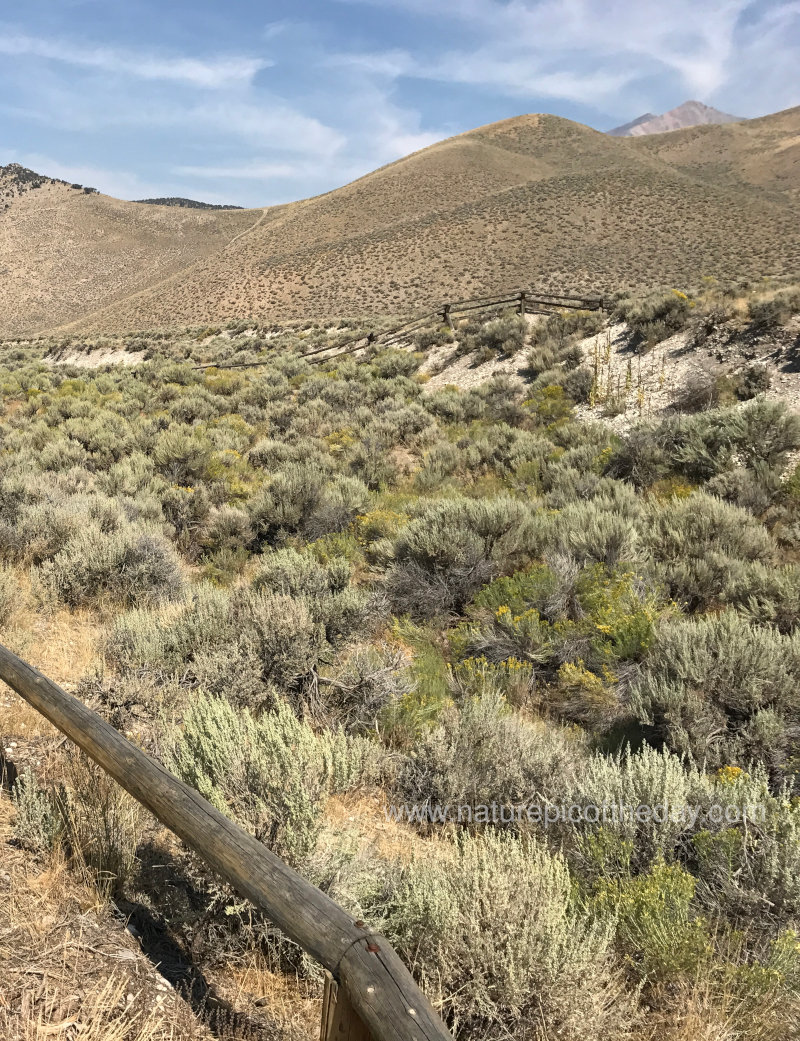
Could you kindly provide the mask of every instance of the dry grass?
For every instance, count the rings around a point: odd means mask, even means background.
[[[71,1041],[197,1041],[210,1036],[137,948],[133,940],[98,902],[94,889],[80,885],[57,853],[45,864],[38,864],[11,844],[13,810],[8,799],[0,795],[0,1036],[7,1041],[42,1041],[56,1037]]]
[[[432,841],[423,837],[409,825],[387,820],[386,811],[386,797],[382,794],[367,795],[363,793],[332,797],[327,803],[325,815],[326,830],[334,835],[349,832],[357,836],[361,846],[389,862],[394,861],[404,862],[409,861]]]
[[[45,614],[35,612],[28,595],[26,576],[19,574],[21,592],[20,603],[0,635],[0,639],[13,651],[70,692],[96,659],[97,644],[102,628],[100,620],[87,611],[68,611],[63,609]],[[54,740],[59,735],[47,721],[4,684],[0,684],[0,741],[41,742],[36,739]]]
[[[755,1009],[751,1000],[747,1002],[731,988],[714,987],[708,977],[701,974],[688,984],[671,984],[666,992],[654,994],[654,999],[667,1011],[655,1015],[652,1025],[651,1041],[739,1041],[745,1037],[750,1041],[787,1041],[789,1036],[796,1037],[800,1026],[800,1002],[797,995],[764,994]],[[793,1032],[787,1036],[787,1025],[792,1022]]]

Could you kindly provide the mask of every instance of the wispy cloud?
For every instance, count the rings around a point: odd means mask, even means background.
[[[145,80],[175,81],[200,88],[217,89],[250,82],[258,72],[270,66],[272,62],[264,59],[240,56],[227,56],[206,60],[165,54],[145,53],[114,48],[91,46],[64,40],[50,40],[22,34],[0,34],[0,54],[12,57],[33,57],[99,71],[115,75],[131,76]]]
[[[302,176],[308,174],[312,168],[307,162],[277,162],[266,159],[255,158],[238,164],[204,166],[200,165],[176,166],[172,170],[176,175],[212,179],[265,181],[276,178],[288,178]]]
[[[800,39],[797,0],[756,3],[751,0],[675,0],[667,6],[657,0],[510,0],[438,0],[434,5],[424,0],[339,0],[343,2],[389,6],[449,28],[449,35],[468,41],[457,47],[445,47],[431,61],[428,55],[403,53],[396,50],[345,56],[374,73],[484,86],[515,97],[550,97],[620,109],[634,95],[664,87],[665,81],[684,93],[675,102],[694,96],[706,99],[747,80],[755,89],[770,70],[758,41],[769,31],[777,64],[790,55],[795,63]],[[750,20],[746,36],[737,31],[743,18]],[[770,32],[775,24],[783,25],[783,39]]]

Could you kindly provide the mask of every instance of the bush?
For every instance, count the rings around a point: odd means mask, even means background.
[[[62,829],[62,822],[51,795],[39,786],[36,779],[30,770],[26,770],[16,779],[12,792],[12,799],[16,813],[14,828],[17,839],[25,848],[38,853],[48,853],[54,849],[59,842]]]
[[[134,873],[137,862],[136,856],[143,816],[142,808],[100,768],[82,756],[66,764],[63,782],[55,792],[40,788],[29,770],[15,781],[12,797],[16,811],[15,830],[18,838],[25,847],[39,853],[49,853],[63,843],[75,867],[106,897],[124,887]]]
[[[567,787],[567,780],[575,767],[576,742],[555,728],[525,721],[511,711],[499,691],[488,688],[479,695],[467,695],[460,706],[451,706],[444,711],[438,725],[423,734],[416,749],[404,762],[398,782],[401,799],[417,806],[424,819],[434,819],[438,807],[450,807],[453,820],[464,825],[471,823],[473,810],[495,804],[505,810],[522,805],[531,798],[531,793],[554,792]],[[458,807],[466,807],[463,818],[458,818]]]
[[[769,332],[787,323],[793,312],[800,310],[800,292],[796,288],[779,292],[772,299],[749,302],[749,315],[753,328],[760,333]]]
[[[676,397],[675,407],[682,411],[691,413],[713,408],[720,404],[722,393],[722,385],[720,379],[713,373],[704,369],[696,369],[688,375],[686,383]]]
[[[494,500],[455,500],[442,502],[429,506],[399,534],[394,543],[393,552],[395,563],[389,578],[389,594],[396,611],[421,618],[461,610],[478,588],[500,571],[507,569],[525,556],[534,555],[539,546],[539,525],[531,508],[508,497]]]
[[[610,571],[599,565],[583,568],[570,558],[552,558],[550,567],[539,566],[495,582],[478,594],[468,612],[474,620],[459,627],[450,639],[456,653],[484,657],[489,663],[506,662],[509,669],[525,665],[531,672],[537,702],[567,718],[604,730],[622,713],[617,684],[630,663],[644,658],[653,638],[654,627],[662,610],[660,599],[634,573],[622,570]]]
[[[449,328],[442,327],[434,329],[425,329],[415,334],[414,339],[414,343],[418,351],[426,351],[453,342],[454,338],[453,333]]]
[[[599,498],[591,502],[573,504],[562,510],[552,522],[553,540],[553,549],[557,552],[573,558],[581,565],[599,563],[612,570],[621,563],[635,561],[639,556],[639,535],[635,521]]]
[[[635,300],[624,300],[617,304],[617,313],[625,321],[640,340],[644,340],[650,346],[682,330],[686,325],[690,317],[693,305],[686,294],[674,289]]]
[[[183,486],[191,486],[204,478],[207,474],[211,458],[211,448],[207,441],[201,437],[190,427],[176,425],[162,432],[153,446],[152,457],[158,471],[171,483]]]
[[[655,562],[657,575],[665,582],[670,595],[692,611],[705,610],[712,606],[744,599],[748,574],[760,574],[748,568],[748,563],[767,564],[774,562],[777,547],[767,531],[746,511],[699,491],[685,498],[673,498],[667,502],[654,504],[649,513],[646,544]],[[760,589],[757,581],[752,588],[754,595]]]
[[[414,963],[421,982],[457,1035],[492,1039],[509,1038],[538,1022],[568,1040],[627,1037],[636,1018],[632,1002],[623,996],[612,963],[610,944],[613,927],[603,923],[591,924],[574,906],[567,863],[536,843],[490,834],[462,839],[406,866],[388,909],[385,931],[403,958]]]
[[[246,504],[256,536],[262,545],[278,545],[292,534],[298,534],[310,540],[332,533],[342,531],[349,526],[359,513],[364,513],[369,502],[369,491],[362,482],[353,477],[339,477],[329,480],[326,474],[314,465],[296,467],[289,471],[278,473],[267,487]]]
[[[374,733],[386,712],[401,699],[409,695],[414,688],[415,683],[406,655],[400,650],[387,644],[376,647],[369,645],[359,645],[317,679],[321,687],[320,697],[323,709],[330,719],[348,732],[361,733]]]
[[[183,583],[179,561],[173,549],[163,537],[155,532],[130,527],[108,534],[90,526],[71,536],[62,550],[38,568],[36,575],[44,599],[76,608],[104,600],[127,606],[150,604],[175,598],[180,595]]]
[[[589,402],[594,384],[594,377],[590,369],[583,367],[574,369],[568,373],[564,379],[563,386],[566,393],[573,401],[579,404],[585,404]]]
[[[289,596],[244,590],[235,592],[231,602],[231,625],[234,632],[238,631],[253,650],[261,666],[262,679],[284,688],[292,687],[316,665],[323,647],[324,633],[320,624],[315,622],[306,603]]]
[[[262,555],[258,562],[259,566],[253,577],[253,589],[294,597],[308,596],[318,597],[342,591],[348,587],[352,574],[352,566],[345,558],[336,558],[326,565],[321,564],[311,556],[300,553],[293,549],[284,549]]]
[[[461,353],[468,353],[485,349],[492,352],[515,354],[524,347],[527,329],[526,320],[517,316],[507,316],[492,319],[479,326],[476,331],[467,334],[461,344]]]
[[[770,371],[766,365],[754,363],[748,366],[739,374],[736,385],[736,395],[741,400],[749,400],[769,390],[772,382]]]
[[[800,643],[797,636],[784,636],[772,629],[754,626],[730,611],[718,616],[669,623],[658,633],[640,676],[632,682],[630,703],[642,722],[653,728],[653,736],[677,752],[689,754],[712,767],[730,764],[745,766],[752,758],[767,764],[774,776],[781,774],[796,746],[795,730],[800,719],[800,699],[797,692],[800,675]]]
[[[716,409],[691,416],[673,416],[656,425],[644,424],[633,429],[611,455],[607,464],[607,473],[615,478],[631,479],[640,489],[669,475],[680,475],[693,482],[704,482],[729,472],[738,463],[748,469],[784,467],[788,452],[800,446],[800,417],[788,412],[782,403],[758,399],[739,409]]]
[[[224,813],[229,813],[271,849],[292,864],[302,864],[313,851],[319,833],[324,802],[331,791],[340,791],[376,780],[381,756],[371,741],[327,733],[318,738],[307,723],[300,722],[286,702],[278,700],[273,711],[256,718],[246,711],[238,712],[223,698],[214,698],[200,693],[192,699],[181,730],[174,734],[167,761],[176,772]]]
[[[707,921],[691,911],[696,881],[682,866],[657,863],[645,874],[622,880],[600,880],[592,905],[600,913],[612,913],[617,919],[617,941],[628,956],[626,960],[633,971],[651,984],[679,979],[682,975],[695,975],[708,960],[713,950]]]
[[[143,808],[99,767],[84,757],[71,760],[66,770],[65,779],[58,796],[59,811],[63,822],[63,836],[73,861],[104,895],[122,891],[135,873],[137,865],[137,850],[143,829],[144,813]]]

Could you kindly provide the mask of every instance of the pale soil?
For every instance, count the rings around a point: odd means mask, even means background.
[[[122,348],[100,347],[87,350],[82,350],[78,348],[66,348],[46,357],[44,361],[48,364],[68,365],[81,368],[94,369],[109,365],[135,366],[141,363],[145,357],[143,352],[132,352]]]
[[[765,337],[746,348],[721,346],[719,338],[711,338],[704,346],[692,347],[689,333],[681,332],[660,343],[641,356],[632,344],[629,331],[625,323],[616,323],[596,335],[580,341],[585,365],[594,370],[599,388],[595,404],[577,405],[575,412],[580,419],[603,422],[618,433],[623,433],[640,420],[661,418],[673,411],[687,382],[696,376],[733,374],[751,363],[765,364],[773,382],[766,394],[767,399],[784,401],[789,409],[800,412],[800,363],[795,357],[798,348],[790,343],[800,337],[800,316],[795,316],[783,330]],[[451,385],[465,390],[481,385],[497,375],[504,375],[523,386],[527,383],[525,350],[514,356],[499,355],[477,366],[470,355],[458,356],[456,344],[446,344],[429,351],[419,371],[427,377],[423,392],[429,393]],[[620,398],[623,406],[618,415],[610,414],[608,397]]]
[[[525,367],[525,351],[514,357],[497,357],[476,366],[473,357],[469,355],[458,356],[455,346],[450,343],[430,350],[419,372],[431,375],[425,384],[425,390],[429,392],[441,389],[447,386],[456,386],[462,389],[469,389],[483,384],[498,374],[505,374],[524,383],[522,372]]]

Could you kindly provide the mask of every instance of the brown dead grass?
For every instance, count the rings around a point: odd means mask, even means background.
[[[408,862],[432,842],[408,825],[388,820],[385,811],[387,799],[383,793],[334,796],[328,800],[325,813],[325,825],[327,830],[334,833],[350,832],[357,836],[362,846],[374,851],[378,856],[388,861]]]
[[[75,1041],[196,1041],[211,1037],[141,953],[131,937],[98,901],[96,891],[80,885],[57,853],[42,865],[12,844],[13,809],[7,798],[0,795],[0,1036],[6,1041],[43,1041],[54,1038]]]

